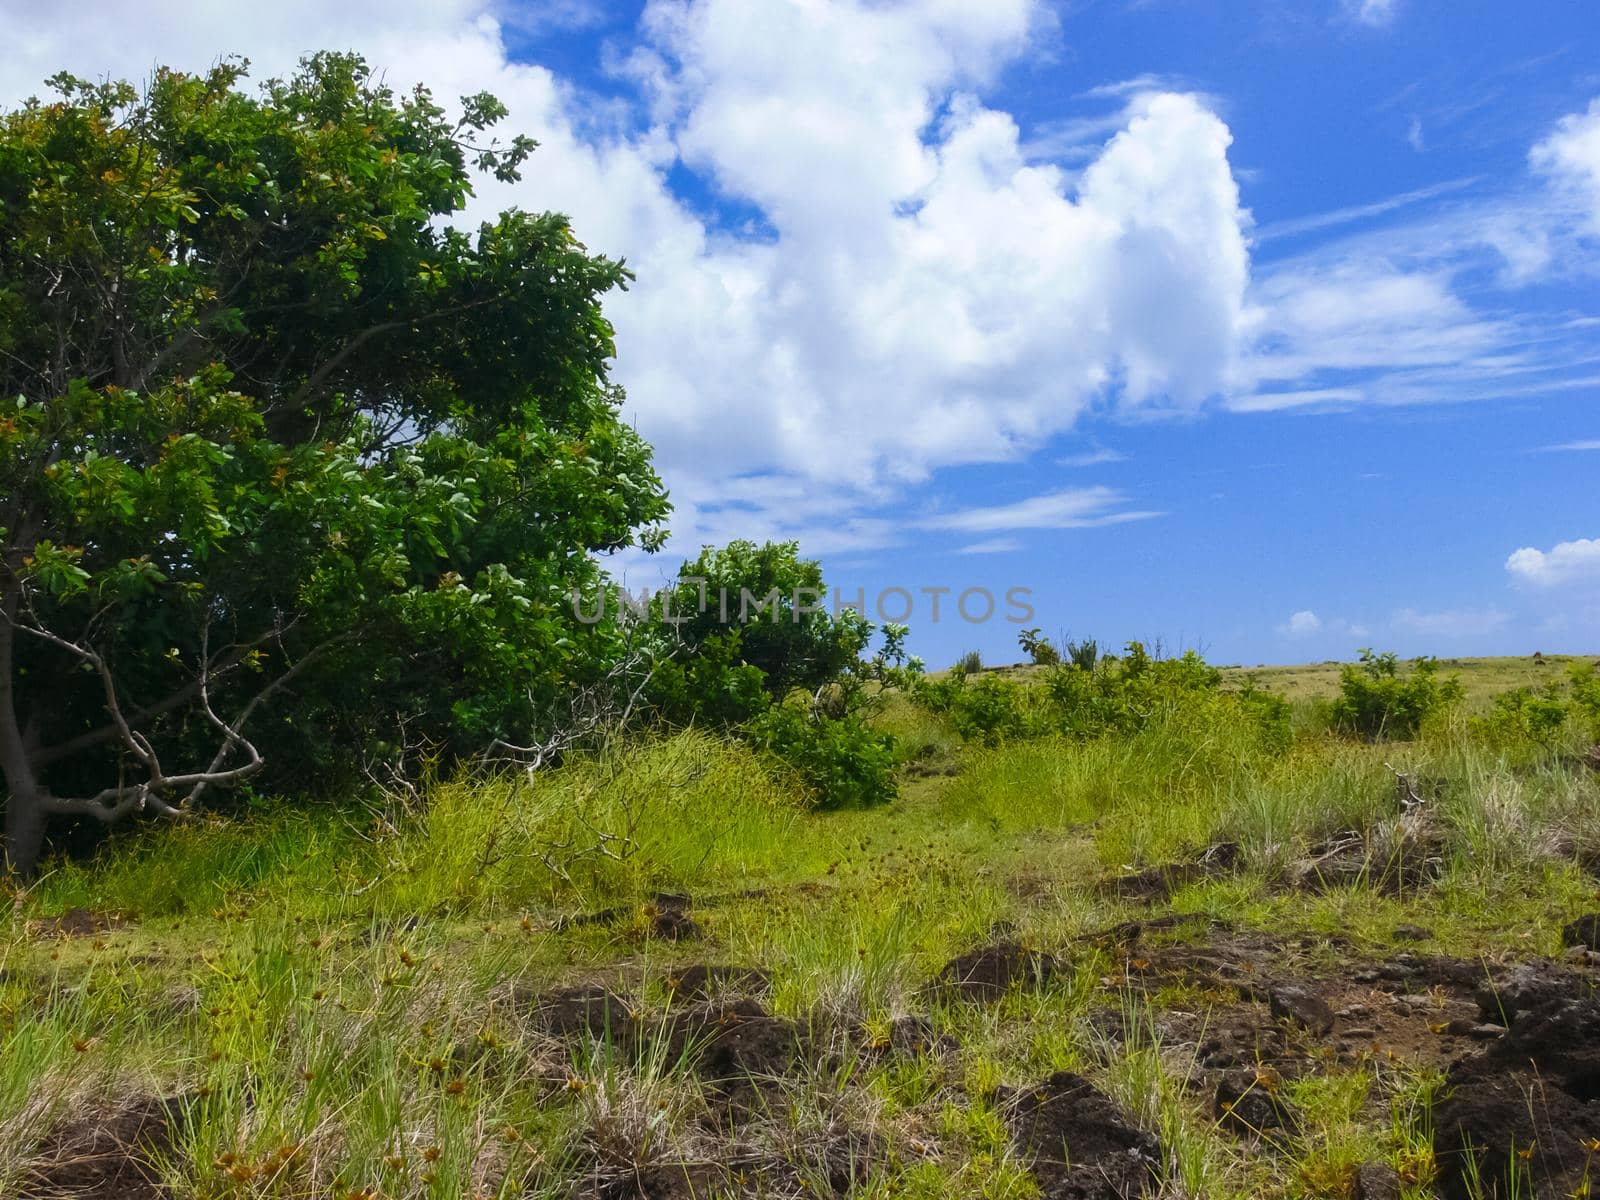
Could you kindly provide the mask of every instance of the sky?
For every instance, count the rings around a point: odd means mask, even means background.
[[[592,0],[285,0],[250,6],[214,0],[0,0],[0,105],[20,102],[57,71],[141,80],[158,64],[196,70],[238,53],[265,79],[314,49],[356,49],[398,86],[425,82],[443,102],[487,88],[512,109],[505,127],[542,143],[517,185],[482,180],[464,222],[513,206],[567,212],[585,245],[627,261],[637,281],[609,302],[628,417],[652,443],[676,508],[667,552],[614,563],[632,588],[658,584],[703,543],[794,537],[847,598],[894,618],[910,605],[911,648],[938,666],[975,647],[992,663],[1017,659],[1018,597],[1046,635],[1199,649],[1218,664],[1348,659],[1363,645],[1438,656],[1600,651],[1600,20],[1591,0],[1078,0],[667,0],[610,4]]]

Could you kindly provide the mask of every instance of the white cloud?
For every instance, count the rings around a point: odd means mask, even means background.
[[[1505,567],[1515,581],[1536,588],[1549,588],[1571,583],[1600,581],[1600,538],[1576,540],[1558,543],[1547,552],[1529,546],[1516,550],[1506,559]]]
[[[1083,468],[1126,461],[1127,455],[1113,449],[1097,446],[1095,449],[1062,457],[1057,460],[1058,465],[1074,468]]]
[[[195,69],[230,51],[250,55],[258,77],[289,70],[299,53],[328,46],[358,48],[398,86],[424,79],[442,99],[487,87],[512,108],[509,126],[542,142],[522,186],[483,185],[472,216],[509,203],[571,212],[578,235],[596,251],[626,256],[639,281],[607,306],[620,340],[617,375],[681,508],[675,525],[688,539],[703,536],[735,480],[755,475],[815,483],[868,501],[950,464],[1003,461],[1031,450],[1109,394],[1128,407],[1193,406],[1222,393],[1233,378],[1248,275],[1245,214],[1228,160],[1229,129],[1198,97],[1163,91],[1136,94],[1112,137],[1076,175],[1026,158],[1015,119],[977,99],[996,71],[1032,47],[1044,8],[1035,0],[941,0],[937,2],[652,0],[642,20],[643,42],[626,67],[648,92],[649,108],[619,112],[542,67],[510,61],[492,0],[357,0],[331,7],[304,0],[241,8],[200,1],[101,3],[66,8],[28,5],[0,40],[0,96],[20,97],[57,69],[142,76],[158,61]],[[721,194],[757,213],[755,232],[709,225],[667,185],[677,163],[710,179]]]
[[[1222,396],[1240,410],[1468,397],[1561,358],[1557,353],[1520,354],[1516,323],[1475,309],[1455,282],[1460,248],[1500,230],[1497,252],[1528,275],[1561,258],[1540,222],[1468,213],[1445,232],[1419,224],[1410,243],[1360,241],[1251,272],[1248,217],[1229,161],[1230,131],[1207,100],[1151,76],[1096,90],[1126,107],[1098,125],[1076,171],[1041,159],[1012,116],[982,100],[1001,69],[1037,50],[1051,19],[1043,0],[651,0],[623,68],[642,100],[599,99],[544,67],[509,60],[502,0],[284,0],[274,5],[218,5],[209,0],[86,0],[73,6],[12,5],[0,43],[0,103],[26,96],[56,69],[142,77],[158,62],[199,69],[230,51],[251,56],[257,78],[287,72],[300,54],[327,46],[359,48],[398,88],[422,79],[443,99],[488,88],[513,110],[506,130],[530,133],[542,143],[521,186],[484,182],[469,218],[509,204],[568,211],[589,247],[628,259],[638,283],[610,301],[630,417],[653,443],[678,508],[673,527],[688,545],[745,530],[805,538],[815,553],[886,545],[898,526],[883,514],[940,467],[1015,459],[1071,427],[1090,406],[1191,409]],[[1594,162],[1594,108],[1565,120],[1534,154],[1534,167],[1570,190]],[[1007,508],[1069,520],[1054,529],[1138,518],[1123,497],[1075,514],[1063,492]],[[694,171],[750,220],[731,227],[710,220],[668,186],[670,172]],[[1352,221],[1444,195],[1452,182],[1332,217]],[[544,25],[597,20],[592,0],[562,0],[539,18]],[[1351,0],[1350,16],[1376,25],[1394,16],[1394,0]]]
[[[1399,5],[1397,0],[1342,0],[1346,15],[1351,19],[1365,25],[1376,27],[1388,25],[1395,19]]]
[[[1103,486],[1050,492],[1005,505],[967,508],[919,519],[916,524],[925,529],[977,533],[1008,530],[1086,528],[1150,518],[1161,514],[1145,511],[1132,511],[1122,508],[1126,498],[1121,492]]]
[[[1401,632],[1420,636],[1461,638],[1486,636],[1504,628],[1510,620],[1509,614],[1494,608],[1479,610],[1451,610],[1431,612],[1420,612],[1408,608],[1396,611],[1391,622],[1393,628]]]
[[[1311,636],[1321,632],[1323,628],[1323,622],[1314,611],[1303,610],[1293,613],[1282,628],[1282,632],[1295,637]]]
[[[1534,167],[1550,176],[1557,187],[1574,202],[1586,217],[1593,232],[1600,235],[1600,98],[1595,98],[1585,112],[1571,114],[1563,118],[1549,136],[1534,147],[1530,154],[1530,161]]]
[[[1281,636],[1299,639],[1306,639],[1320,637],[1325,641],[1332,639],[1360,639],[1368,636],[1368,630],[1362,625],[1340,617],[1322,618],[1312,610],[1302,610],[1294,613],[1276,629]]]
[[[959,549],[958,553],[965,555],[982,555],[1014,552],[1023,549],[1023,544],[1020,539],[1012,537],[1004,537],[984,541],[964,546]]]
[[[1577,452],[1600,451],[1600,440],[1578,440],[1570,442],[1549,445],[1538,448],[1542,452]]]

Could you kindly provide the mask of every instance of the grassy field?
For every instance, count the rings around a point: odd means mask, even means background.
[[[536,776],[434,784],[381,806],[197,823],[120,840],[91,863],[59,863],[15,901],[0,960],[0,1195],[108,1197],[1196,1197],[1587,1195],[1594,1096],[1563,1073],[1600,1029],[1582,1026],[1561,1057],[1523,1033],[1514,1008],[1529,995],[1589,996],[1596,960],[1563,929],[1600,906],[1600,775],[1578,730],[1547,747],[1488,746],[1460,714],[1411,742],[1369,745],[1316,733],[1267,756],[1229,728],[1158,725],[1128,736],[973,746],[923,710],[897,699],[879,717],[909,749],[900,801],[872,811],[813,812],[750,751],[694,732],[633,741]],[[1454,665],[1474,693],[1523,682],[1525,659]],[[1320,694],[1323,667],[1255,671],[1258,682],[1300,698]],[[1498,1097],[1500,1110],[1464,1110],[1461,1096]],[[1455,1130],[1477,1134],[1480,1154],[1459,1153]]]

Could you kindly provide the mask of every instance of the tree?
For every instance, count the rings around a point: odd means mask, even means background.
[[[53,815],[113,822],[138,811],[181,816],[211,789],[269,775],[278,786],[307,787],[409,738],[459,750],[528,731],[571,682],[603,674],[618,628],[575,620],[571,596],[600,586],[596,553],[657,540],[667,501],[644,442],[617,416],[622,394],[606,378],[614,341],[599,300],[629,278],[622,263],[587,253],[563,216],[507,211],[470,234],[446,222],[468,199],[473,169],[515,180],[533,145],[485,138],[505,110],[489,95],[465,98],[455,121],[422,89],[397,97],[355,56],[315,55],[292,77],[244,91],[245,63],[229,62],[200,77],[160,70],[146,90],[56,77],[53,97],[0,115],[0,768],[6,791],[6,859],[13,871],[31,872]]]

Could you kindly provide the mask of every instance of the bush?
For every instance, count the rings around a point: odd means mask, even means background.
[[[749,724],[748,733],[754,744],[772,754],[788,768],[811,794],[817,807],[828,809],[866,807],[893,800],[897,794],[895,740],[892,735],[871,729],[858,713],[851,712],[839,717],[822,716],[803,705],[791,702],[772,706]]]
[[[1058,735],[1084,740],[1110,734],[1129,734],[1182,718],[1202,725],[1221,722],[1241,723],[1264,749],[1280,753],[1292,740],[1289,705],[1284,699],[1250,688],[1236,694],[1221,690],[1221,674],[1192,652],[1175,659],[1154,659],[1139,642],[1133,642],[1122,660],[1097,656],[1098,666],[1092,670],[1064,664],[1052,669],[1042,683],[1026,684],[991,676],[973,682],[958,673],[937,681],[922,681],[913,690],[914,699],[927,710],[946,717],[963,738],[990,746],[1021,738]]]
[[[1061,662],[1061,655],[1054,645],[1046,638],[1042,636],[1040,629],[1034,628],[1020,631],[1018,638],[1021,649],[1027,654],[1034,665],[1055,666]]]
[[[1067,660],[1082,670],[1093,671],[1100,660],[1100,654],[1098,644],[1094,638],[1081,641],[1067,641],[1065,645]]]
[[[963,676],[976,674],[982,671],[983,665],[981,653],[977,650],[970,650],[961,655],[952,666],[952,673],[956,676]]]
[[[1570,681],[1573,704],[1580,718],[1588,724],[1588,736],[1600,740],[1600,672],[1596,668],[1596,664],[1574,664],[1570,672]]]
[[[1531,743],[1548,747],[1561,736],[1573,707],[1559,695],[1559,685],[1552,682],[1538,691],[1529,687],[1520,687],[1494,697],[1490,711],[1473,721],[1473,731],[1490,744],[1500,746]]]
[[[1426,720],[1447,709],[1461,698],[1462,690],[1456,678],[1439,679],[1437,659],[1427,657],[1415,659],[1409,676],[1400,675],[1398,656],[1394,652],[1376,653],[1370,649],[1362,649],[1360,666],[1346,665],[1341,672],[1341,694],[1331,705],[1330,717],[1336,728],[1370,739],[1411,739]]]

